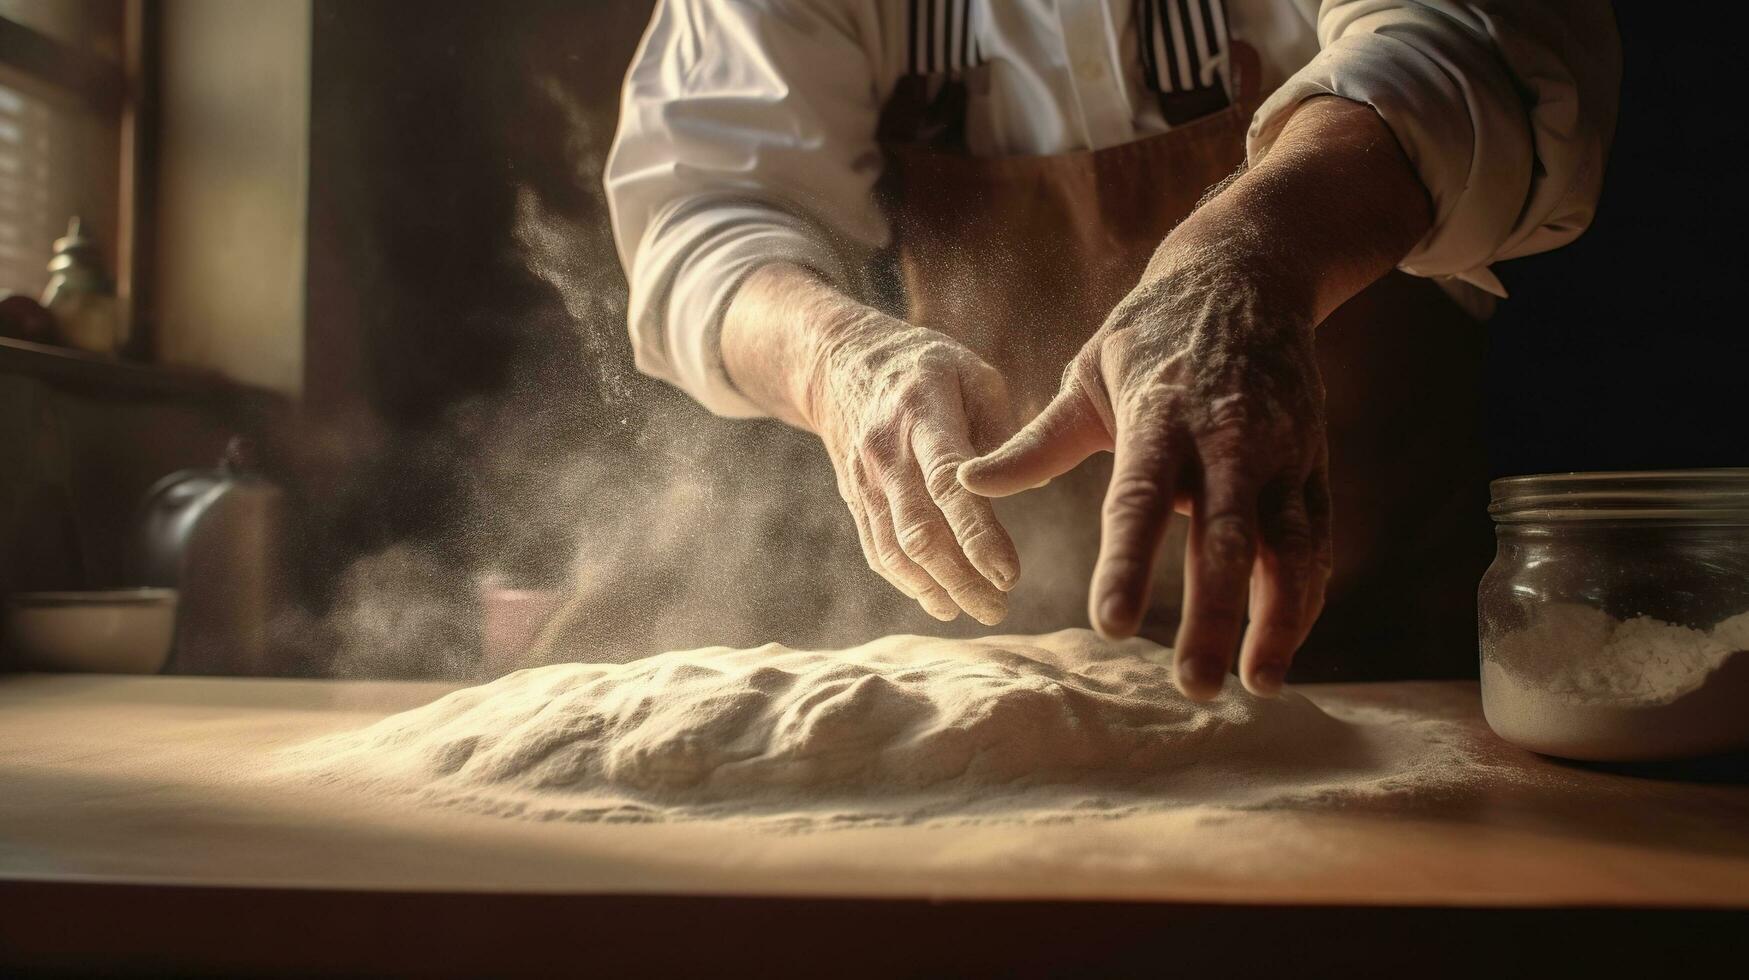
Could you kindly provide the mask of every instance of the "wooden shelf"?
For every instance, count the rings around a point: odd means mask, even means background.
[[[0,337],[0,374],[29,377],[84,394],[113,398],[164,398],[249,404],[265,408],[284,406],[285,398],[276,393],[235,382],[212,372],[176,367],[128,362],[56,346]]]

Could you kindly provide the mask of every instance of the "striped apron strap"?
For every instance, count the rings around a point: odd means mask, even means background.
[[[1174,126],[1217,112],[1231,104],[1230,38],[1224,0],[1136,0],[1135,24],[1144,77],[1150,89],[1157,94],[1166,121]]]
[[[909,39],[908,60],[908,74],[916,76],[946,75],[955,78],[964,71],[981,63],[981,56],[972,22],[975,0],[909,0],[908,30]]]
[[[1232,76],[1227,12],[1224,0],[1135,0],[1134,22],[1144,79],[1159,101],[1165,120],[1176,126],[1218,112],[1231,104]],[[957,78],[983,61],[975,19],[982,0],[907,0],[907,75],[924,78]]]

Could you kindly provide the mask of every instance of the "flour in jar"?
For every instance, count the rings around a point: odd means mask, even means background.
[[[798,827],[874,822],[1033,820],[1191,804],[1247,806],[1429,788],[1465,773],[1459,739],[1445,722],[1378,711],[1363,719],[1338,719],[1292,691],[1273,701],[1254,697],[1232,682],[1212,703],[1189,702],[1171,684],[1170,651],[1142,639],[1108,643],[1085,629],[1044,635],[951,639],[896,635],[842,651],[710,648],[660,655],[625,664],[573,663],[524,670],[380,722],[295,749],[289,761],[295,772],[366,791],[524,818],[633,821],[752,817]]]
[[[1574,703],[1619,706],[1654,706],[1668,704],[1699,689],[1730,660],[1749,651],[1749,612],[1733,616],[1708,629],[1695,629],[1642,615],[1622,621],[1599,609],[1574,602],[1543,607],[1527,627],[1495,635],[1486,652],[1486,664],[1509,676],[1513,683],[1529,686],[1550,697]]]
[[[1600,610],[1578,604],[1557,604],[1540,609],[1528,626],[1491,634],[1485,643],[1481,672],[1484,712],[1491,727],[1509,741],[1546,754],[1581,760],[1616,762],[1669,760],[1749,749],[1749,613],[1736,615],[1702,630],[1643,616],[1619,620]]]

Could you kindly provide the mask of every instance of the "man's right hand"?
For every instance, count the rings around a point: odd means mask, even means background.
[[[869,566],[939,620],[952,620],[963,609],[986,626],[999,622],[1007,612],[1006,592],[1018,580],[1019,555],[988,500],[968,492],[956,478],[960,464],[1000,445],[1015,430],[1002,375],[968,349],[942,333],[914,327],[842,297],[808,271],[778,264],[760,269],[743,284],[723,326],[722,350],[729,374],[743,393],[774,415],[818,434],[831,457],[840,493],[854,518]]]

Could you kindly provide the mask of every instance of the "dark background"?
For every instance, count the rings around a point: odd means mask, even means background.
[[[526,189],[596,238],[588,247],[604,260],[613,256],[606,207],[596,174],[579,170],[577,156],[605,157],[617,112],[618,87],[651,8],[644,0],[582,4],[545,0],[497,5],[451,0],[420,4],[316,2],[313,27],[307,407],[342,428],[381,427],[346,445],[335,473],[320,570],[333,579],[350,558],[396,541],[419,540],[463,565],[476,564],[530,508],[517,502],[549,490],[520,471],[495,479],[465,462],[484,459],[504,434],[477,410],[459,417],[455,407],[485,401],[493,417],[519,417],[518,429],[550,449],[622,454],[631,448],[600,423],[603,406],[590,360],[612,360],[630,374],[630,345],[597,322],[576,324],[557,293],[530,270],[514,239],[518,195]],[[536,579],[555,574],[567,551],[567,527],[515,535],[527,554],[503,557]],[[591,114],[593,126],[581,135],[542,85],[554,81]],[[623,308],[624,282],[614,264],[603,299],[603,322]],[[646,382],[639,395],[654,403],[678,402],[657,382]]]
[[[1749,130],[1731,95],[1741,83],[1742,58],[1727,33],[1668,16],[1651,3],[1619,3],[1615,7],[1625,54],[1620,119],[1595,224],[1568,248],[1496,266],[1512,297],[1489,324],[1490,450],[1494,475],[1580,470],[1749,465],[1749,337],[1742,306],[1746,281],[1743,239],[1749,208],[1744,162]]]
[[[580,4],[563,2],[387,4],[317,0],[313,46],[308,405],[313,416],[332,420],[334,452],[308,488],[314,511],[306,540],[312,608],[331,612],[353,561],[395,545],[413,546],[419,567],[439,568],[411,586],[436,609],[472,610],[462,584],[486,569],[510,568],[524,585],[561,583],[576,547],[578,522],[624,520],[641,479],[630,471],[590,490],[556,478],[557,467],[494,465],[507,441],[527,460],[616,459],[635,470],[652,436],[696,435],[696,479],[728,491],[830,485],[828,472],[772,424],[717,421],[672,389],[634,373],[623,323],[624,285],[613,256],[598,176],[617,112],[618,85],[649,13],[646,0]],[[1745,325],[1736,309],[1741,280],[1743,118],[1728,105],[1738,80],[1730,37],[1627,3],[1617,8],[1625,52],[1621,116],[1597,222],[1573,247],[1496,266],[1512,295],[1489,324],[1487,399],[1493,474],[1749,464],[1749,413],[1744,410]],[[569,225],[580,267],[593,269],[582,306],[532,270],[517,240],[519,208],[531,200]],[[819,632],[761,629],[752,617],[693,623],[698,643],[819,642]],[[807,599],[786,581],[764,585],[747,576],[711,583],[743,606],[781,608]],[[602,615],[635,626],[671,582],[647,568]],[[422,619],[421,649],[466,648],[476,627],[467,614],[442,612]],[[371,665],[371,673],[429,673],[454,668],[453,657]],[[724,459],[729,433],[753,433],[771,452]],[[889,606],[895,631],[934,627],[920,616]],[[814,508],[797,488],[797,513],[827,521],[835,500]],[[697,549],[679,560],[700,562],[716,545],[702,526]],[[332,668],[315,653],[307,671]],[[856,587],[879,592],[871,575]],[[568,493],[573,507],[549,506]]]

